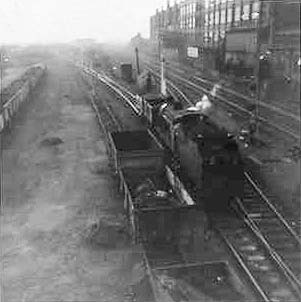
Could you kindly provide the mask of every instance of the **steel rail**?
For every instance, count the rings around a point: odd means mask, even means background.
[[[104,74],[97,73],[97,72],[91,69],[86,69],[86,72],[94,76],[99,80],[108,86],[115,92],[130,105],[137,115],[138,113],[138,109],[133,105],[133,101],[132,101],[128,98],[136,99],[136,97],[129,91],[125,88],[123,87],[119,84],[115,82],[107,76]]]
[[[259,104],[263,107],[276,112],[287,117],[289,117],[293,119],[298,122],[301,122],[301,120],[299,116],[287,111],[283,109],[267,103],[260,101]],[[223,86],[221,86],[220,90],[226,92],[239,98],[247,101],[252,104],[257,100],[254,98],[250,98],[236,91]],[[201,78],[198,76],[193,76],[193,79],[197,80],[204,83],[207,83],[213,86],[215,83],[209,80]]]
[[[121,91],[120,86],[121,85],[116,85],[102,77],[98,75],[98,79],[108,86],[113,90],[124,100],[129,104],[136,114],[140,113],[139,112],[137,108],[133,103],[135,103],[133,100],[135,99],[136,101],[136,97],[131,93],[124,88]],[[128,95],[128,96],[126,95],[127,93]],[[129,99],[131,98],[132,100]]]
[[[271,127],[289,135],[295,139],[300,141],[300,135],[296,134],[290,129],[284,126],[280,126],[273,122],[272,122],[261,116],[259,116],[258,119],[259,121],[264,123]],[[192,87],[198,91],[200,91],[207,94],[210,94],[211,90],[207,88],[202,87],[196,84],[191,81],[173,73],[172,77],[176,78],[187,85]],[[231,107],[232,107],[241,112],[245,113],[249,115],[251,114],[251,111],[239,105],[234,102],[230,101],[223,96],[217,93],[216,97]],[[151,67],[146,67],[155,74],[157,75],[157,71],[156,71]]]
[[[146,274],[148,276],[153,294],[156,302],[162,301],[161,300],[162,295],[168,299],[167,295],[160,289],[156,283],[155,277],[152,271],[152,267],[148,258],[146,249],[142,243],[141,246],[143,259],[143,263],[145,268]],[[130,104],[129,98],[124,95],[124,92],[128,92],[127,89],[118,84],[114,83],[115,82],[107,79],[107,78],[92,70],[86,69],[85,72],[99,80],[104,84],[111,89],[120,96],[123,97],[126,102]],[[95,102],[93,96],[91,96],[90,99],[93,108],[96,113],[98,121],[108,140],[109,138],[108,131],[107,127],[103,121],[103,119]],[[117,128],[121,127],[115,118],[112,119],[113,113],[109,113],[109,114],[113,122]],[[109,152],[110,144],[111,143],[107,142],[108,153]],[[154,138],[158,141],[152,133],[148,129],[148,131],[152,136]],[[135,108],[132,103],[131,108],[133,109]],[[131,95],[135,98],[133,94],[129,93]],[[104,106],[107,111],[107,106]],[[136,109],[134,113],[137,113]],[[165,300],[168,301],[172,300]]]
[[[284,218],[279,212],[276,208],[268,199],[259,187],[252,178],[249,173],[245,172],[244,173],[244,174],[248,182],[249,182],[256,192],[268,206],[275,214],[285,227],[288,231],[295,239],[299,246],[300,245],[301,247],[301,240],[299,236],[297,234]]]
[[[298,295],[300,299],[301,297],[301,290],[300,292],[301,285],[300,281],[298,279],[291,270],[285,263],[284,261],[279,255],[271,246],[254,221],[248,216],[246,211],[245,211],[241,201],[237,200],[240,209],[239,209],[244,215],[243,219],[246,224],[259,240],[263,245],[269,254],[272,258],[274,262],[282,272],[288,281],[290,285]]]
[[[175,85],[169,80],[166,80],[167,84],[171,86],[171,88],[175,90],[188,105],[193,105],[193,104],[183,92]]]
[[[257,293],[261,298],[264,302],[270,302],[270,300],[267,295],[263,289],[257,281],[255,277],[253,276],[248,267],[245,263],[243,259],[235,248],[231,243],[226,237],[221,230],[218,230],[222,238],[233,255],[253,286],[257,292]]]
[[[300,116],[297,115],[282,108],[260,101],[259,104],[261,106],[272,111],[274,111],[286,117],[289,117],[293,119],[297,122],[301,122]],[[251,104],[253,105],[256,100],[255,98],[252,98],[245,95],[239,92],[221,85],[222,86],[218,89],[221,91],[229,93],[229,94],[237,97],[238,98],[245,100]],[[199,76],[193,75],[192,78],[193,79],[199,82],[211,85],[213,87],[216,83],[211,80],[206,79]],[[183,70],[177,67],[172,64],[168,64],[169,68],[172,69],[178,73],[183,73]],[[149,64],[150,62],[151,61],[146,62]]]
[[[301,280],[295,275],[290,267],[286,263],[287,261],[283,255],[282,258],[276,250],[276,247],[272,248],[270,244],[264,235],[260,228],[246,209],[242,201],[237,200],[240,210],[244,213],[244,218],[251,227],[255,229],[258,237],[268,249],[270,254],[279,266],[285,273],[295,288],[298,289],[300,297],[301,299]],[[245,172],[244,174],[248,183],[249,183],[254,190],[256,195],[258,195],[260,198],[268,208],[275,216],[284,228],[290,235],[293,240],[300,249],[301,245],[301,241],[299,237],[284,218],[278,211],[275,207],[268,199],[249,174]],[[287,244],[288,242],[284,243]]]
[[[260,239],[262,243],[268,251],[275,262],[282,271],[292,286],[298,285],[298,281],[290,270],[285,264],[277,253],[272,249],[267,241],[262,234],[259,229],[250,218],[245,215],[244,220],[245,222],[256,236]],[[270,301],[268,297],[263,290],[256,281],[252,275],[249,270],[247,270],[245,264],[241,263],[243,270],[248,274],[250,279],[260,295],[265,301]],[[112,84],[112,81],[107,80],[103,78],[101,80],[107,85],[111,88],[119,95],[126,100],[127,103],[131,103],[130,99],[123,94],[125,93],[119,90],[121,86],[123,91],[127,91],[119,83],[118,85]],[[138,113],[136,107],[132,103],[131,107],[136,109],[135,112]],[[256,186],[255,182],[252,180],[252,187]],[[282,220],[285,221],[283,217],[276,211],[278,213],[277,216],[282,217]],[[250,177],[247,173],[246,177],[249,181]],[[258,194],[263,195],[263,193],[257,190]],[[298,287],[292,287],[298,292]],[[290,227],[286,222],[285,227]],[[233,245],[231,249],[228,243],[229,248],[233,251]],[[271,204],[269,201],[268,205],[270,206]],[[99,79],[99,75],[97,75],[98,80]],[[242,258],[238,261],[241,262]],[[273,206],[271,209],[275,209]],[[231,252],[235,254],[234,251]]]

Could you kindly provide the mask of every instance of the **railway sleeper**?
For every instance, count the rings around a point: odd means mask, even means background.
[[[279,241],[283,243],[283,242],[287,242],[286,243],[291,239],[290,234],[289,234],[285,232],[280,232],[282,233],[276,232],[269,232],[267,236],[268,236],[268,238],[273,240],[274,242],[274,240]],[[295,243],[295,246],[298,247],[298,243]],[[284,241],[285,240],[287,241]]]
[[[291,254],[292,252],[295,253],[293,252],[299,249],[296,249],[296,247],[295,243],[291,242],[287,242],[283,243],[281,241],[280,245],[277,245],[277,250],[279,253],[287,255],[287,254]],[[300,256],[300,251],[299,253],[299,258]]]
[[[265,218],[267,214],[269,214],[270,211],[266,209],[267,208],[261,205],[257,205],[257,206],[252,205],[244,204],[245,209],[249,215],[250,216],[261,218]]]
[[[283,227],[279,225],[271,225],[261,224],[261,221],[258,221],[258,223],[256,223],[261,232],[266,233],[278,233],[278,234],[282,232],[283,232]]]
[[[299,269],[301,269],[300,256],[300,252],[290,252],[286,257],[288,261],[293,262],[295,262],[296,259],[298,261]]]
[[[244,191],[244,199],[242,201],[244,205],[248,205],[256,207],[257,206],[263,206],[267,207],[267,204],[260,198],[259,198],[253,194],[252,196],[248,197],[247,198]]]
[[[267,210],[265,210],[261,212],[261,217],[262,219],[267,220],[275,218],[275,213],[271,212],[273,211]],[[282,227],[283,229],[283,226]]]

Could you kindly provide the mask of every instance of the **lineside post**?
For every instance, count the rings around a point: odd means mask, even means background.
[[[165,60],[163,52],[163,35],[160,35],[159,37],[160,49],[159,47],[160,53],[161,71],[161,87],[160,91],[163,96],[167,96],[167,91],[165,75],[165,70],[164,66],[165,64]]]
[[[256,28],[257,30],[256,44],[257,42],[256,49],[256,98],[255,111],[256,127],[256,131],[258,135],[259,133],[259,106],[261,99],[261,88],[260,69],[260,65],[261,39],[261,32],[260,34],[261,29],[262,9],[262,1],[260,0],[259,3],[259,8],[257,24]]]
[[[0,213],[2,216],[3,212],[3,157],[2,138],[2,130],[0,130]],[[0,50],[0,114],[4,113],[3,112],[3,68],[3,53],[1,47]]]

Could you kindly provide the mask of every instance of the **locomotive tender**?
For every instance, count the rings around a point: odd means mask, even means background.
[[[205,115],[201,111],[194,107],[184,108],[172,98],[154,94],[146,94],[140,99],[139,106],[140,115],[145,118],[150,127],[152,128],[176,158],[179,166],[179,171],[193,187],[196,199],[204,206],[207,211],[224,211],[228,209],[229,202],[234,197],[242,198],[243,194],[243,165],[238,146],[234,138],[222,127],[214,121],[214,110]]]

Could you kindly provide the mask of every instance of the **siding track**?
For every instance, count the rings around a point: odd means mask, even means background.
[[[239,219],[233,219],[233,216],[229,217],[217,217],[213,219],[214,227],[220,234],[241,269],[257,294],[262,301],[300,301],[301,297],[301,260],[300,255],[301,241],[299,236],[296,232],[282,216],[263,193],[249,174],[245,173],[245,188],[243,200],[234,200],[231,206],[236,213]],[[108,87],[112,91],[116,94],[118,98],[129,105],[138,116],[139,114],[139,97],[134,95],[126,88],[104,74],[100,74],[88,68],[84,68],[84,72],[96,78]],[[153,255],[151,251],[144,253],[147,259],[146,264],[152,267],[160,267],[166,265],[176,265],[183,262],[182,254],[173,254],[175,257],[169,258],[170,252],[163,249],[161,255]],[[96,105],[92,105],[98,114],[99,119],[108,118],[107,123],[109,127],[122,127],[111,125],[117,122],[113,117],[113,113],[100,115]],[[177,98],[186,103],[190,101],[182,96],[182,92],[175,86],[170,86],[171,92],[175,94]]]

